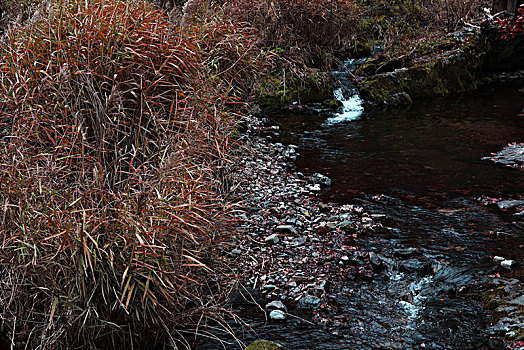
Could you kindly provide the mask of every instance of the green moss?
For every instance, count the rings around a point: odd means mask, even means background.
[[[332,99],[333,100],[327,100],[322,103],[323,106],[332,109],[337,109],[343,105],[341,101]]]
[[[289,105],[296,101],[302,103],[307,103],[320,102],[333,97],[332,89],[328,82],[326,73],[316,72],[310,74],[304,78],[286,78],[275,73],[262,77],[257,88],[256,99],[257,103],[264,109],[276,110]]]
[[[499,287],[491,290],[485,293],[480,296],[481,301],[485,304],[486,308],[490,310],[493,310],[504,303],[503,300],[504,294],[505,296],[504,285]]]
[[[286,350],[286,348],[276,343],[265,340],[259,340],[254,342],[245,349],[246,350]]]

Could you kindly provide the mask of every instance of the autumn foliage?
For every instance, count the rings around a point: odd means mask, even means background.
[[[501,31],[503,34],[503,39],[507,40],[511,38],[520,33],[524,33],[524,4],[519,7],[519,8],[515,17],[511,18],[497,19],[496,22],[501,27]]]
[[[217,175],[229,160],[229,139],[235,120],[226,83],[220,83],[220,77],[210,78],[195,38],[197,34],[188,27],[182,32],[148,2],[119,0],[62,1],[41,8],[24,26],[13,27],[0,47],[0,97],[1,103],[0,126],[0,311],[6,334],[13,335],[13,343],[27,344],[28,348],[119,348],[176,341],[169,337],[182,327],[205,318],[211,307],[219,303],[221,285],[217,283],[223,276],[216,254],[217,243],[226,230],[228,207],[217,195],[222,180]]]

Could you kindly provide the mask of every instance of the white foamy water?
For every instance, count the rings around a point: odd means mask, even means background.
[[[334,99],[343,102],[339,112],[334,114],[334,115],[326,120],[324,124],[328,126],[343,122],[353,121],[359,119],[364,111],[363,102],[359,95],[357,90],[350,81],[350,72],[354,70],[357,62],[363,62],[363,60],[357,60],[349,59],[344,62],[343,66],[343,70],[333,72],[332,75],[337,79],[340,86],[334,90]]]
[[[333,125],[342,122],[346,122],[356,120],[360,118],[364,110],[363,104],[362,100],[356,91],[348,98],[346,99],[343,94],[343,88],[337,88],[334,92],[334,98],[342,102],[341,112],[335,114],[331,117],[326,120],[325,124],[329,125]]]

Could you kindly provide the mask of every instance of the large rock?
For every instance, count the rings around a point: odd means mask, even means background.
[[[358,84],[362,97],[366,100],[381,104],[396,105],[404,105],[411,104],[414,99],[426,97],[440,96],[473,90],[479,86],[480,80],[476,74],[480,64],[480,57],[462,50],[455,50],[446,54],[428,59],[408,68],[374,75]]]
[[[383,64],[376,69],[374,74],[358,84],[359,89],[363,99],[379,104],[396,105],[403,105],[410,104],[413,100],[426,97],[440,96],[473,90],[479,86],[481,81],[478,74],[484,62],[485,51],[487,46],[484,41],[480,40],[478,32],[464,31],[450,34],[434,42],[419,45],[415,49],[416,58],[410,66],[385,72],[391,68]],[[407,63],[408,59],[401,61]]]
[[[254,342],[245,349],[246,350],[286,350],[286,348],[276,343],[270,341],[264,340],[259,340]]]

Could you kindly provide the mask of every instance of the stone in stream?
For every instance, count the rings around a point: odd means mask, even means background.
[[[286,315],[283,311],[279,310],[272,310],[269,315],[269,317],[273,320],[285,320],[287,316]]]
[[[345,220],[339,224],[339,228],[345,232],[352,232],[355,230],[353,226],[353,222],[349,220]]]
[[[266,305],[266,309],[269,310],[282,310],[285,312],[287,312],[287,307],[280,301],[276,300],[271,302]]]
[[[412,257],[418,254],[419,252],[417,248],[405,248],[401,249],[395,249],[394,251],[394,255],[403,259],[407,259]]]
[[[521,296],[512,300],[507,302],[507,304],[515,305],[524,308],[524,295],[521,295]]]
[[[310,181],[311,183],[320,185],[324,187],[328,187],[331,186],[332,182],[330,178],[326,176],[319,173],[315,173],[310,177]]]
[[[401,263],[399,267],[399,271],[404,272],[415,272],[423,274],[427,274],[431,273],[431,265],[426,262],[421,261],[416,259],[410,259],[406,261]]]
[[[524,205],[524,200],[502,200],[496,203],[497,207],[502,210],[506,210],[522,205]]]
[[[381,271],[386,266],[384,261],[382,260],[380,256],[373,252],[370,252],[369,254],[369,258],[372,268],[376,271]]]
[[[299,300],[296,306],[297,309],[307,310],[311,310],[314,309],[320,305],[321,301],[321,299],[312,295],[307,294]]]
[[[500,263],[505,260],[507,259],[504,258],[499,256],[495,256],[494,255],[493,260],[495,263]]]

